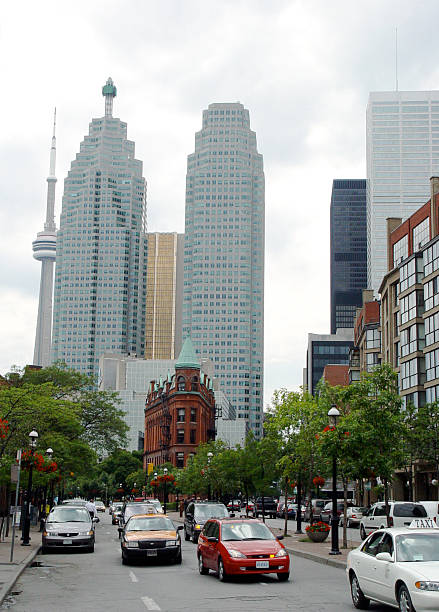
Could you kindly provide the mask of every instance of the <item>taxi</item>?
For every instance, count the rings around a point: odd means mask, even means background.
[[[223,519],[211,519],[207,521],[198,540],[197,553],[199,574],[209,574],[209,570],[215,571],[222,582],[226,581],[230,575],[248,575],[255,574],[276,573],[280,582],[289,580],[290,561],[288,553],[281,542],[282,536],[276,537],[260,519],[237,519],[225,518]]]
[[[439,608],[439,528],[433,518],[415,518],[408,527],[380,529],[374,532],[357,548],[349,553],[347,560],[347,576],[349,581],[353,605],[358,609],[367,609],[371,600],[397,608],[402,612],[437,612]]]
[[[120,528],[121,536],[121,543],[122,563],[125,564],[132,560],[168,560],[180,564],[182,560],[181,545],[181,539],[178,531],[183,530],[182,525],[176,528],[171,520],[162,514],[144,514],[131,516],[124,527]]]

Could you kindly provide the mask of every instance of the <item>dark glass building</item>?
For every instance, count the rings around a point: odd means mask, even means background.
[[[318,383],[322,377],[325,366],[330,365],[349,365],[349,352],[353,345],[353,329],[342,329],[340,328],[337,333],[332,335],[326,334],[308,334],[308,338],[307,361],[304,380],[304,384],[312,395],[314,395]]]
[[[333,180],[330,213],[331,303],[331,333],[334,334],[338,328],[352,328],[354,324],[355,313],[357,308],[362,306],[362,290],[367,288],[367,241],[366,208],[366,179],[354,180],[350,179],[342,180]]]

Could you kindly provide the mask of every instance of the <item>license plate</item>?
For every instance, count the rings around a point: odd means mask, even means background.
[[[63,545],[71,545],[72,543],[72,539],[64,539],[63,541]]]
[[[256,561],[256,569],[268,569],[269,567],[269,561]]]
[[[157,556],[157,550],[147,550],[147,556]]]

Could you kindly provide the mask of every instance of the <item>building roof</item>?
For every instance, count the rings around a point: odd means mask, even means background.
[[[175,365],[176,369],[190,368],[199,369],[201,368],[201,363],[199,359],[196,354],[191,338],[188,336],[185,340],[182,347],[180,354]]]

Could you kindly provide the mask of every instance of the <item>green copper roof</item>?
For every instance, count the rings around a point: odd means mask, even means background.
[[[189,336],[185,339],[181,351],[175,366],[176,369],[185,368],[201,369],[201,364],[197,356],[192,342]]]
[[[115,97],[117,94],[117,90],[113,83],[112,79],[109,77],[105,85],[102,89],[102,95],[104,95],[104,96],[108,94],[112,95]]]

